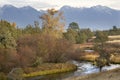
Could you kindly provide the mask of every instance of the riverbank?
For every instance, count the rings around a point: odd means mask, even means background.
[[[73,71],[77,69],[77,66],[73,64],[69,63],[56,63],[58,64],[53,63],[49,64],[51,63],[47,64],[44,64],[34,69],[35,68],[27,68],[23,71],[27,72],[23,75],[25,78],[30,77],[40,76],[44,75],[53,74],[66,72]]]
[[[85,55],[80,57],[80,60],[85,61],[94,62],[97,57],[99,57],[99,55],[98,54],[94,54],[90,53],[91,54],[87,54]],[[114,64],[120,64],[120,55],[112,55],[110,58],[110,62]]]
[[[95,73],[84,76],[77,77],[73,77],[68,79],[63,79],[66,80],[120,80],[120,68],[116,68],[118,69],[108,70],[110,71],[104,71],[99,73]]]

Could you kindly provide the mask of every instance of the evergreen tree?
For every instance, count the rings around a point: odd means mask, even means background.
[[[17,44],[16,43],[16,39],[14,38],[17,38],[17,33],[16,28],[9,23],[9,22],[2,20],[0,22],[0,47],[3,48],[15,48]]]
[[[72,29],[68,29],[66,33],[64,33],[65,38],[71,42],[74,43],[76,43],[77,32],[76,31]]]
[[[110,54],[109,54],[105,48],[105,44],[108,39],[108,38],[107,34],[103,32],[97,31],[96,34],[95,43],[96,41],[95,47],[95,51],[97,51],[98,52],[100,56],[95,60],[96,62],[97,67],[98,65],[100,72],[102,69],[102,67],[106,66],[104,65],[109,65]]]
[[[75,22],[73,22],[69,24],[68,29],[72,29],[77,31],[81,30],[79,28],[79,25]]]
[[[0,47],[3,48],[16,48],[17,45],[14,37],[12,37],[11,33],[8,31],[0,33]]]

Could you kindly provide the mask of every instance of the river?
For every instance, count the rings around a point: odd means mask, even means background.
[[[73,61],[73,64],[77,65],[78,69],[75,71],[63,73],[55,74],[48,75],[35,77],[26,79],[29,80],[61,80],[67,78],[78,76],[83,76],[88,74],[95,73],[99,72],[99,69],[95,66],[90,63],[92,62],[83,62]],[[104,70],[109,70],[114,69],[120,67],[120,65],[118,64],[110,64],[112,65],[103,67],[102,71],[103,70],[106,71]]]

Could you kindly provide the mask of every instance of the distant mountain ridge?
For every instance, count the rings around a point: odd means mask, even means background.
[[[88,8],[77,8],[68,6],[64,6],[59,10],[62,11],[63,11],[66,22],[66,27],[67,27],[69,23],[73,22],[77,22],[80,26],[80,28],[90,28],[94,30],[99,29],[108,29],[113,28],[111,27],[115,25],[119,27],[120,27],[120,10],[115,10],[105,6],[97,5],[99,6],[95,6]],[[16,22],[20,27],[24,27],[28,24],[32,24],[35,22],[33,21],[39,20],[40,22],[39,16],[40,16],[46,11],[38,11],[35,9],[29,6],[18,8],[15,7],[11,5],[6,5],[0,8],[0,19],[4,19],[9,21],[12,22]]]
[[[35,20],[39,20],[39,16],[43,14],[43,12],[42,11],[38,11],[35,9],[29,6],[21,7],[22,8],[17,8],[11,5],[6,5],[1,8],[0,9],[0,19],[4,19],[9,21],[12,22],[16,22],[18,26],[23,27],[24,27],[29,24],[33,24]]]
[[[65,6],[61,8],[61,11],[65,12],[64,13],[65,19],[66,17],[66,22],[69,23],[73,21],[78,23],[80,26],[81,27],[87,28],[90,27],[92,29],[108,29],[112,27],[114,25],[119,26],[120,28],[120,10],[115,10],[105,6],[103,6],[97,5],[99,6],[95,6],[88,8],[76,8],[68,6]]]

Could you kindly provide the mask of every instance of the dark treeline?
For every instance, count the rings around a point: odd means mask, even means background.
[[[104,33],[105,33],[109,36],[116,35],[120,35],[120,28],[116,27],[118,26],[113,26],[113,28],[108,30],[106,30],[100,31]]]
[[[109,35],[120,35],[120,28],[117,28],[117,26],[113,26],[113,28],[105,32]]]
[[[79,25],[77,23],[73,22],[69,24],[68,28],[66,33],[64,33],[64,37],[68,40],[74,43],[78,43],[76,44],[82,43],[86,43],[88,40],[90,38],[94,35],[92,31],[88,28],[89,29],[80,29]]]

